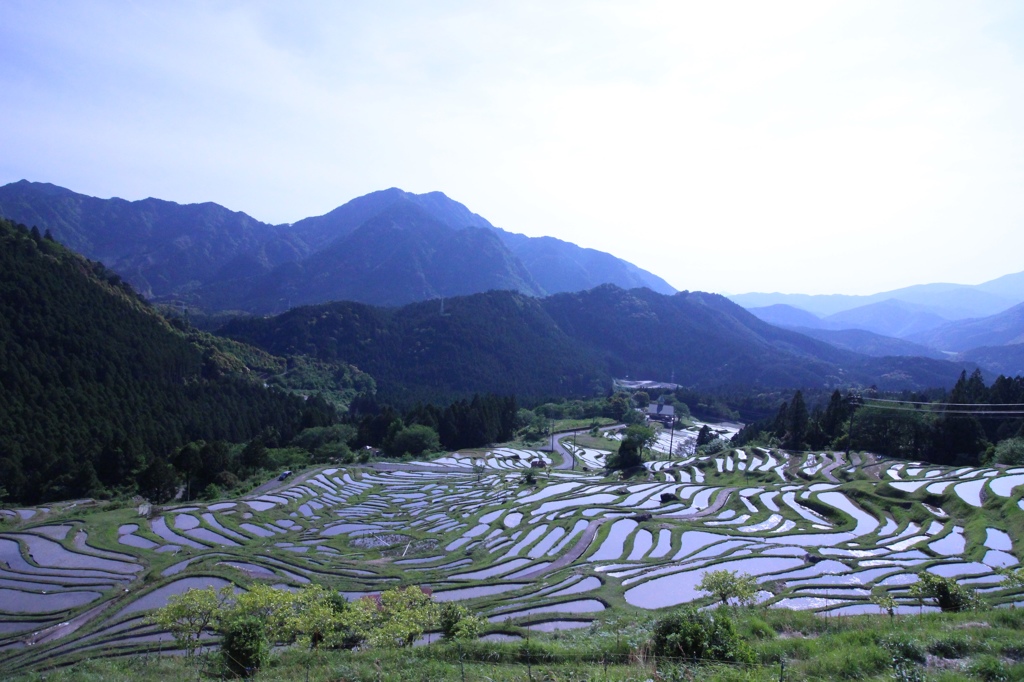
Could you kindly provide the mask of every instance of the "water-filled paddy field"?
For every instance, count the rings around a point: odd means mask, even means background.
[[[955,578],[973,586],[993,605],[1014,605],[1023,597],[1005,586],[997,569],[1018,566],[1024,469],[947,467],[883,460],[866,453],[795,453],[755,448],[727,451],[703,458],[679,455],[675,444],[693,434],[661,437],[644,473],[624,480],[601,472],[605,453],[596,448],[575,448],[576,462],[562,461],[561,455],[509,448],[451,454],[427,463],[312,470],[261,496],[203,505],[111,509],[81,501],[46,508],[10,510],[0,531],[0,665],[13,669],[55,661],[173,647],[170,638],[147,623],[145,614],[191,587],[234,585],[240,591],[258,580],[290,590],[315,581],[355,598],[407,583],[431,587],[439,601],[460,601],[487,618],[491,637],[527,628],[543,631],[584,627],[593,619],[665,608],[705,598],[696,588],[705,570],[728,569],[756,576],[763,605],[837,615],[877,612],[870,596],[886,591],[898,601],[900,612],[918,612],[921,606],[907,593],[921,571]]]

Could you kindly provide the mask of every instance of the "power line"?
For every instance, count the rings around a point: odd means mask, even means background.
[[[864,406],[879,409],[894,411],[906,411],[918,413],[925,413],[955,415],[988,416],[1024,416],[1024,409],[1020,410],[950,410],[946,409],[934,410],[921,409],[913,407],[900,407],[884,405],[875,405],[865,404]],[[931,404],[937,407],[941,407],[941,404]]]
[[[1018,407],[1024,409],[1024,403],[941,403],[922,401],[899,400],[872,398],[863,398],[863,400],[875,402],[902,404],[910,404],[947,407]]]

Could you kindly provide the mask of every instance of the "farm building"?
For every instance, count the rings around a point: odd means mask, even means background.
[[[674,419],[674,406],[670,405],[652,403],[647,407],[646,416],[649,421],[658,421],[669,425],[673,423]]]

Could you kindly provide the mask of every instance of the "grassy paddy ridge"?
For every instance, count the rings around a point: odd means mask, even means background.
[[[170,638],[145,622],[146,613],[189,587],[233,585],[242,590],[257,580],[292,589],[309,582],[323,583],[353,598],[405,583],[430,586],[438,600],[458,600],[487,617],[491,633],[515,641],[479,643],[489,652],[522,646],[529,632],[532,646],[580,649],[611,623],[643,622],[664,609],[704,598],[695,588],[704,571],[723,568],[756,575],[761,588],[757,618],[776,634],[755,647],[763,664],[836,656],[863,632],[881,633],[889,623],[877,615],[871,596],[886,593],[896,598],[900,615],[927,613],[908,593],[920,570],[951,577],[978,590],[990,605],[1005,607],[1021,601],[1019,592],[1005,586],[997,568],[1015,565],[1024,521],[1019,484],[1024,482],[1024,469],[961,469],[880,460],[868,454],[800,453],[758,449],[727,451],[706,458],[672,456],[660,438],[661,451],[642,475],[626,480],[601,476],[601,440],[578,441],[576,470],[534,469],[536,482],[528,485],[526,473],[534,459],[560,465],[559,456],[510,447],[456,454],[431,462],[360,468],[312,470],[266,494],[227,502],[151,510],[70,503],[39,510],[7,510],[0,531],[0,671],[11,673],[115,656],[130,657],[174,646]],[[998,610],[981,616],[989,654],[1005,667],[1012,658],[1014,613]],[[902,620],[940,632],[957,616],[927,616]],[[445,664],[442,646],[394,654]],[[338,654],[344,665],[361,666],[359,654]],[[593,664],[573,659],[551,663],[562,667]],[[870,646],[889,652],[875,635]],[[827,637],[853,638],[825,646]],[[154,669],[179,663],[149,661]]]

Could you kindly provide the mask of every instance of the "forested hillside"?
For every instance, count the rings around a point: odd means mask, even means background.
[[[674,382],[700,388],[732,386],[792,387],[874,385],[883,390],[952,386],[963,366],[925,358],[869,358],[764,323],[721,296],[688,291],[668,297],[646,289],[624,290],[607,285],[588,291],[535,299],[512,292],[491,292],[432,302],[387,309],[345,302],[296,309],[277,317],[233,320],[222,329],[224,334],[280,355],[305,353],[328,361],[344,360],[375,376],[384,397],[404,404],[414,400],[439,401],[480,392],[511,393],[527,401],[538,397],[591,395],[608,392],[611,378],[630,376]]]
[[[870,390],[863,396],[844,396],[836,390],[826,405],[809,408],[800,390],[781,405],[775,417],[755,421],[740,431],[735,441],[738,446],[753,443],[765,445],[775,443],[794,450],[855,449],[897,457],[955,466],[995,462],[1012,465],[1024,464],[1024,419],[1015,407],[1024,404],[1024,377],[999,376],[987,386],[979,370],[969,376],[964,371],[949,392],[930,399],[924,395],[880,398]]]
[[[23,502],[71,498],[108,488],[131,487],[154,462],[162,462],[179,446],[197,440],[242,442],[270,428],[286,439],[304,427],[329,423],[334,409],[319,399],[306,400],[266,386],[238,358],[209,343],[204,345],[158,316],[119,276],[24,227],[0,219],[0,482],[8,495]]]
[[[602,368],[600,358],[574,343],[549,316],[538,299],[503,290],[445,301],[443,312],[439,301],[418,303],[394,309],[344,302],[298,308],[272,318],[252,318],[232,321],[223,328],[222,334],[263,348],[275,354],[306,354],[324,360],[349,362],[373,375],[384,399],[407,405],[416,401],[445,402],[451,398],[485,392],[522,396],[570,395],[605,391],[612,377]]]

